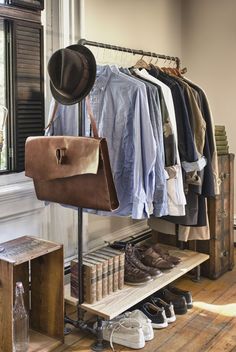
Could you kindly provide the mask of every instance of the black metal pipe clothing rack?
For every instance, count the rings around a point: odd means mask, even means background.
[[[162,54],[158,54],[153,52],[149,52],[138,49],[134,49],[123,47],[97,42],[91,41],[84,39],[80,39],[78,43],[78,44],[83,45],[93,46],[101,48],[103,48],[111,50],[124,52],[129,53],[135,55],[150,56],[148,57],[164,59],[176,62],[176,65],[177,69],[180,69],[180,58],[175,56],[171,56]]]
[[[170,56],[162,54],[158,54],[153,52],[148,52],[138,49],[134,49],[98,42],[88,40],[84,39],[80,39],[77,44],[91,46],[108,49],[109,50],[119,51],[129,53],[135,55],[139,55],[152,57],[170,60],[176,62],[177,69],[180,69],[180,58],[175,56]],[[82,279],[82,226],[83,228],[82,219],[82,214],[80,209],[78,216],[78,260],[79,272],[78,274],[79,282],[83,282]],[[79,135],[83,135],[83,128],[84,118],[83,114],[84,110],[82,107],[82,103],[80,103],[79,108]],[[79,302],[82,303],[83,301],[83,290],[82,285],[79,285]],[[178,231],[175,232],[178,233]]]
[[[82,258],[83,260],[83,212],[81,208],[79,208],[78,211],[78,276],[79,288],[78,295],[77,322],[65,316],[65,323],[69,323],[82,330],[86,330],[95,333],[97,336],[97,341],[94,345],[92,349],[96,351],[102,351],[104,347],[103,343],[102,332],[102,318],[98,317],[97,322],[97,327],[96,331],[90,328],[83,320],[84,312],[80,306],[83,302],[83,284]],[[153,58],[158,58],[173,61],[176,63],[176,68],[180,70],[180,58],[175,56],[171,56],[157,53],[123,47],[82,39],[78,40],[78,44],[83,45],[93,46],[106,49],[128,53],[135,55],[139,55],[146,56]],[[78,135],[80,136],[84,134],[84,110],[83,102],[78,103]],[[179,247],[182,247],[181,243]]]

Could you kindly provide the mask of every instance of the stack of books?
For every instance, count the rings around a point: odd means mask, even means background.
[[[84,255],[83,260],[84,300],[87,303],[92,304],[112,293],[122,289],[124,286],[124,271],[125,253],[107,246]],[[78,260],[73,260],[71,263],[71,296],[77,298],[78,296],[78,289],[79,285],[78,278]]]
[[[229,153],[229,149],[227,137],[226,133],[225,126],[220,125],[216,125],[215,128],[215,137],[216,141],[217,153],[219,155],[227,154]]]

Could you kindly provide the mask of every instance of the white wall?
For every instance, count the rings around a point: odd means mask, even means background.
[[[182,47],[184,62],[188,69],[187,76],[197,82],[202,86],[207,93],[213,114],[215,124],[225,125],[230,148],[230,152],[236,153],[236,140],[235,136],[236,130],[236,118],[235,111],[236,91],[235,87],[236,71],[236,22],[235,18],[236,10],[236,0],[183,0],[183,8]],[[235,205],[236,203],[236,191],[235,193]]]
[[[87,39],[117,45],[124,46],[136,49],[141,49],[176,56],[181,56],[181,0],[118,0],[83,0],[83,18],[81,31],[81,35]]]

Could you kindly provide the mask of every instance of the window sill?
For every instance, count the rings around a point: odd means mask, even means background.
[[[44,202],[37,200],[35,193],[34,186],[32,180],[24,175],[24,172],[7,175],[2,175],[0,178],[0,219],[18,214],[27,212],[41,208],[45,208]]]

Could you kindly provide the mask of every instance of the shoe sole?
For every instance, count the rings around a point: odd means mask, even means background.
[[[153,340],[154,336],[154,334],[145,335],[144,333],[144,337],[145,341],[148,341]]]
[[[149,275],[153,278],[157,278],[163,275],[162,271],[161,273],[156,275],[151,275],[151,274]]]
[[[140,343],[131,342],[129,341],[128,343],[128,338],[129,338],[127,335],[127,339],[123,339],[119,337],[115,337],[113,334],[112,342],[118,344],[135,349],[139,349],[144,348],[145,344],[145,342],[144,340],[139,342]],[[103,338],[105,339],[104,340],[109,341],[111,340],[107,338]]]
[[[140,283],[136,283],[125,281],[125,284],[135,286],[142,286],[153,281],[153,279],[149,279],[151,280]]]
[[[168,322],[167,321],[163,323],[157,323],[159,324],[153,323],[152,322],[152,327],[155,329],[159,329],[166,328],[168,326]]]
[[[167,318],[167,322],[170,323],[172,323],[176,321],[176,316],[172,316],[174,317]]]

